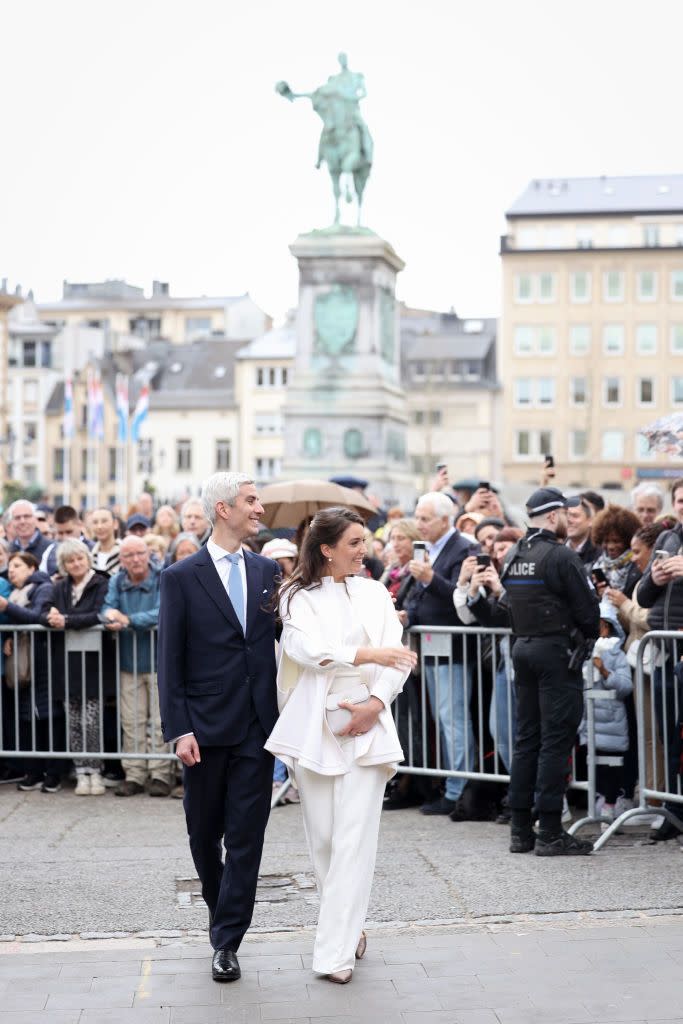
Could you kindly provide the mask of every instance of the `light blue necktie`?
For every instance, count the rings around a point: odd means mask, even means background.
[[[230,563],[230,571],[228,581],[228,589],[229,597],[235,612],[246,636],[244,593],[241,572],[239,566],[240,557],[239,553],[225,555]]]

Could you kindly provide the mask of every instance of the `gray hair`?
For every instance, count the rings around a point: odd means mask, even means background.
[[[36,506],[32,502],[27,499],[23,498],[19,498],[14,501],[9,507],[7,513],[11,521],[14,511],[19,505],[28,505],[35,516],[36,510]]]
[[[416,508],[422,505],[431,504],[436,517],[442,517],[447,518],[452,525],[456,509],[454,504],[448,496],[441,492],[427,492],[418,499]]]
[[[66,563],[69,559],[77,555],[84,555],[87,557],[89,568],[92,568],[93,562],[91,551],[86,544],[79,540],[75,539],[68,539],[59,543],[57,547],[57,565],[60,575],[67,575]]]
[[[168,552],[171,562],[175,562],[175,556],[177,549],[182,542],[189,542],[193,544],[197,551],[201,550],[201,545],[195,533],[185,531],[178,534],[172,541],[169,547]]]
[[[634,509],[639,498],[651,496],[657,499],[660,512],[664,509],[665,497],[663,490],[658,485],[651,483],[642,483],[634,487],[631,493],[631,504]]]
[[[228,505],[233,505],[242,485],[256,482],[246,474],[240,473],[219,472],[212,475],[206,482],[203,488],[201,500],[205,516],[212,526],[216,523],[216,502],[221,501]]]

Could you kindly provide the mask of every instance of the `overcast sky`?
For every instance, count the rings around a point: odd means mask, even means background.
[[[533,177],[682,172],[683,4],[678,0],[476,0],[240,0],[2,0],[0,79],[3,136],[0,163],[0,276],[34,289],[38,301],[60,297],[62,281],[122,277],[149,290],[153,277],[170,282],[172,294],[235,294],[247,291],[278,320],[296,301],[297,274],[288,246],[298,234],[332,222],[331,190],[327,171],[314,168],[321,123],[306,100],[291,105],[273,90],[282,78],[296,91],[309,91],[335,72],[337,51],[347,50],[351,68],[365,73],[368,96],[361,107],[375,142],[375,161],[366,194],[365,224],[388,239],[406,262],[397,293],[411,305],[455,310],[463,316],[499,313],[498,248],[505,210]]]

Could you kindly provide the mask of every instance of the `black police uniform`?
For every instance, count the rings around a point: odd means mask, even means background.
[[[508,800],[513,814],[513,825],[531,830],[531,810],[534,800],[539,813],[541,835],[561,833],[561,814],[568,763],[583,710],[583,687],[581,664],[570,670],[569,662],[572,651],[572,636],[578,628],[587,640],[599,635],[599,606],[596,594],[588,581],[581,560],[572,550],[558,542],[554,532],[531,527],[516,547],[502,574],[514,635],[512,654],[517,702],[516,736]]]

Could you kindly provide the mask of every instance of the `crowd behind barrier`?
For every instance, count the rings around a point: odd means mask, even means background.
[[[164,565],[195,553],[210,533],[200,500],[191,498],[178,513],[168,505],[155,511],[149,495],[143,495],[124,523],[107,508],[81,515],[66,505],[52,513],[20,499],[2,517],[7,536],[0,543],[0,782],[52,794],[75,775],[77,795],[101,795],[110,787],[119,796],[182,796],[182,781],[176,757],[161,735],[155,668],[160,576]],[[406,629],[406,641],[418,650],[420,660],[393,709],[406,760],[387,792],[386,810],[413,806],[456,822],[468,819],[510,821],[505,797],[515,745],[516,703],[509,622],[501,573],[506,556],[523,533],[508,518],[497,494],[487,486],[452,494],[442,473],[411,515],[394,507],[368,532],[364,573],[385,583]],[[584,652],[585,711],[567,773],[567,789],[576,817],[570,832],[593,826],[602,830],[596,849],[631,820],[652,825],[652,839],[670,838],[683,829],[683,665],[679,629],[683,629],[683,479],[671,487],[673,515],[664,515],[665,496],[654,484],[635,488],[631,510],[607,504],[593,491],[577,496],[567,511],[567,545],[577,553],[601,598],[601,637]],[[284,577],[293,571],[298,552],[294,540],[265,533],[258,547],[279,563]],[[298,798],[281,765],[275,765],[273,805]],[[572,816],[566,800],[563,821]]]

